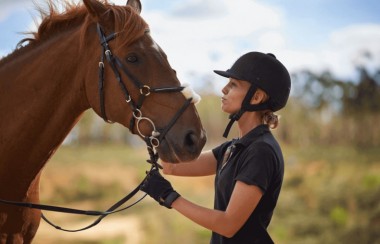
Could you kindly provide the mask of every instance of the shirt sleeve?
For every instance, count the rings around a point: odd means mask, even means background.
[[[273,151],[271,147],[266,143],[262,142],[260,143],[256,143],[252,148],[248,148],[248,153],[241,159],[237,174],[235,178],[236,181],[241,181],[249,185],[256,185],[265,193],[269,186],[274,174],[275,166],[276,162],[275,156]]]

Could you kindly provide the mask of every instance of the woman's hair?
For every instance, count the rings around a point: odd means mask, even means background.
[[[266,110],[268,111],[264,111],[262,115],[262,120],[263,124],[267,124],[268,125],[270,129],[276,129],[279,123],[279,116],[275,114],[273,113],[275,112],[270,111]]]
[[[261,116],[262,114],[262,123],[268,125],[270,129],[276,129],[279,123],[279,116],[275,114],[274,113],[273,111],[269,110],[264,110],[266,111],[262,111]],[[261,89],[260,88],[261,93],[262,91],[264,95],[262,102],[268,101],[269,97],[267,93]]]

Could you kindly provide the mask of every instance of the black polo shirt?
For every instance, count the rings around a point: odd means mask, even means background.
[[[269,235],[266,230],[269,224],[280,193],[284,172],[284,162],[281,149],[279,145],[269,129],[267,125],[260,125],[240,139],[235,139],[222,144],[213,150],[214,155],[217,160],[217,168],[215,182],[215,193],[214,208],[218,210],[225,211],[230,200],[236,181],[244,182],[245,184],[258,186],[263,191],[263,196],[252,214],[247,221],[237,233],[231,238],[227,238],[213,232],[210,244],[236,244],[273,243]],[[230,155],[229,151],[233,152]]]

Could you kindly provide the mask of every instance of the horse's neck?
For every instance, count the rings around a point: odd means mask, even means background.
[[[22,54],[17,55],[16,60],[10,60],[0,67],[0,167],[0,178],[16,174],[2,173],[11,165],[18,174],[36,175],[75,124],[82,112],[88,108],[84,87],[83,79],[80,75],[86,72],[80,72],[78,49],[78,43],[74,40],[76,36],[72,36],[68,35],[45,42],[37,47]],[[25,176],[17,179],[29,179]]]

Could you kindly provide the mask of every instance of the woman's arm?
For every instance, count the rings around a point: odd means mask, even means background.
[[[228,206],[226,211],[213,210],[196,205],[181,197],[173,202],[172,207],[185,216],[196,223],[223,236],[230,237],[234,236],[238,230],[242,227],[256,207],[262,196],[262,193],[259,187],[252,185],[248,185],[240,181],[237,181]]]
[[[215,174],[217,161],[213,154],[211,150],[202,152],[200,156],[196,159],[192,161],[175,164],[164,162],[162,161],[161,163],[163,167],[163,173],[168,175],[183,176],[206,176],[210,175]]]

